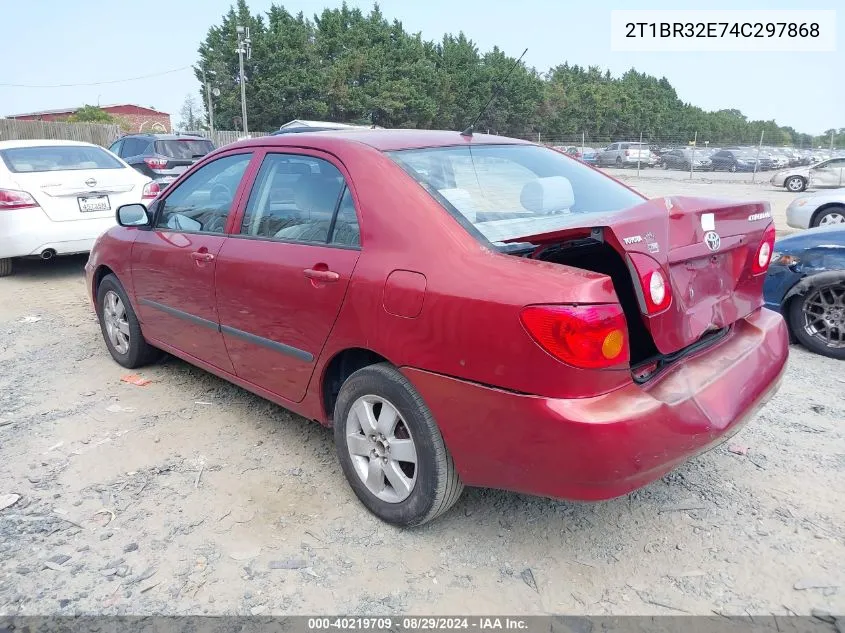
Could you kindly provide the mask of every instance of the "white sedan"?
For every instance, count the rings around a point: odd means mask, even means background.
[[[115,224],[115,211],[120,205],[143,202],[148,203],[160,193],[158,185],[103,148],[89,143],[51,140],[20,140],[16,141],[0,141],[0,277],[12,273],[12,258],[34,256],[49,259],[54,256],[88,252],[99,235]]]
[[[794,228],[812,228],[822,226],[845,224],[845,187],[828,191],[821,191],[796,197],[786,208],[787,225]]]

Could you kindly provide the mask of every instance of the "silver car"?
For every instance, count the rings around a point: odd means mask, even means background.
[[[822,191],[797,197],[787,206],[786,214],[788,226],[801,229],[845,223],[845,188],[841,188],[830,191]]]
[[[826,160],[811,166],[796,167],[779,171],[774,174],[771,180],[771,184],[777,187],[785,187],[788,191],[801,192],[809,187],[820,188],[832,188],[845,187],[845,158],[840,157]]]
[[[635,167],[639,164],[642,167],[650,167],[656,164],[656,158],[650,151],[648,144],[636,142],[622,142],[618,143],[614,143],[603,149],[599,150],[596,161],[598,166],[614,166],[619,168],[628,167]]]

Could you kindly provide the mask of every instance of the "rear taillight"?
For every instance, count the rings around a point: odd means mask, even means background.
[[[776,234],[774,224],[770,224],[764,232],[762,240],[756,251],[754,259],[752,263],[752,272],[755,276],[766,272],[771,261]]]
[[[0,211],[7,210],[14,210],[28,208],[35,208],[40,206],[29,193],[22,191],[6,189],[0,189]]]
[[[159,194],[161,190],[159,184],[155,182],[149,182],[144,186],[142,194],[142,199],[151,199],[155,198]]]
[[[156,170],[165,169],[167,164],[167,159],[148,157],[144,158],[144,162],[152,169]]]
[[[630,156],[630,150],[625,150],[624,153],[625,157]]]
[[[594,369],[615,366],[629,362],[629,350],[627,338],[627,325],[621,306],[613,304],[565,306],[559,305],[529,306],[523,309],[520,315],[523,326],[538,345],[560,361],[576,367]]]
[[[670,306],[672,298],[671,289],[660,265],[652,258],[640,253],[628,253],[639,280],[646,314],[651,315],[661,312]]]

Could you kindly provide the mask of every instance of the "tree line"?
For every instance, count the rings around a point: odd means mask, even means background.
[[[249,130],[270,131],[295,118],[371,124],[391,128],[464,129],[494,93],[494,104],[480,119],[475,129],[518,137],[558,139],[587,137],[593,143],[644,137],[652,141],[705,140],[712,144],[758,143],[762,131],[766,144],[829,147],[831,133],[838,148],[845,145],[845,127],[816,138],[770,121],[749,120],[737,109],[709,112],[680,100],[669,81],[632,70],[617,78],[597,67],[584,67],[563,63],[543,73],[520,62],[506,83],[502,81],[516,60],[496,47],[483,53],[463,32],[448,34],[435,43],[405,30],[400,20],[387,21],[376,4],[368,14],[356,8],[327,9],[310,19],[301,12],[295,15],[275,3],[264,15],[252,13],[244,0],[238,0],[201,42],[195,74],[202,83],[204,75],[214,89],[212,100],[216,127],[242,129],[236,25],[249,26],[252,43],[251,59],[244,60]]]

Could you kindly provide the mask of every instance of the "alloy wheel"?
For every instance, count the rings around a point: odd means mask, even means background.
[[[103,318],[109,340],[117,352],[124,355],[128,352],[130,344],[130,332],[126,309],[120,297],[116,292],[109,290],[105,295],[103,303]]]
[[[827,347],[836,349],[845,348],[845,286],[829,286],[817,289],[806,297],[803,303],[802,309],[804,317],[804,329],[807,334],[817,339]]]
[[[417,480],[418,459],[416,447],[408,425],[394,405],[380,396],[366,395],[355,401],[349,411],[346,427],[346,445],[356,473],[371,493],[385,502],[399,503],[405,500],[413,490]]]
[[[828,225],[839,224],[845,223],[845,217],[842,213],[836,212],[829,212],[823,216],[819,223],[820,226]]]

